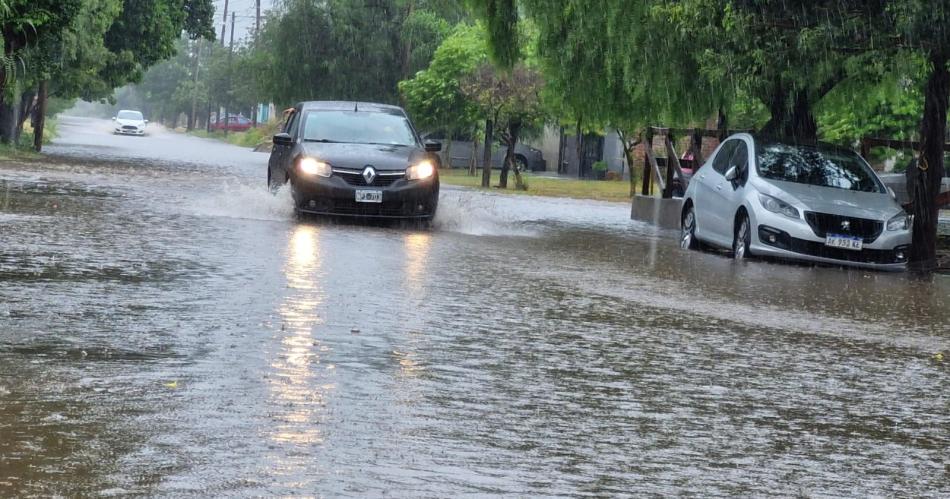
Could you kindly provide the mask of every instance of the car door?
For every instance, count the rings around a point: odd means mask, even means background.
[[[730,139],[723,143],[716,152],[711,160],[698,170],[691,181],[696,183],[696,192],[694,201],[696,224],[696,237],[720,245],[724,244],[717,228],[720,216],[719,212],[720,206],[719,197],[716,193],[716,188],[719,184],[720,180],[724,180],[724,173],[738,143],[736,139]],[[731,240],[726,244],[731,244]]]
[[[288,178],[289,165],[286,164],[291,150],[293,146],[289,145],[274,144],[272,150],[269,160],[269,167],[272,174],[281,175],[284,180]],[[297,126],[299,112],[295,110],[287,119],[283,132],[287,133],[294,137]]]
[[[749,153],[751,149],[745,139],[734,139],[736,143],[729,160],[726,164],[725,170],[716,172],[718,176],[713,192],[715,199],[715,215],[712,227],[725,243],[732,244],[735,215],[743,199],[750,161]],[[738,175],[736,179],[730,181],[725,178],[726,171],[735,166]]]

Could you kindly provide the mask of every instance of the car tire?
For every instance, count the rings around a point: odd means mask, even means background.
[[[516,156],[514,160],[520,172],[524,172],[531,171],[528,166],[528,162],[524,157],[520,156]]]
[[[690,205],[681,220],[681,228],[680,247],[683,249],[698,249],[698,243],[695,237],[696,220],[694,207]]]
[[[749,248],[751,243],[751,226],[748,215],[743,211],[737,218],[734,231],[732,250],[734,260],[745,260],[752,256]]]

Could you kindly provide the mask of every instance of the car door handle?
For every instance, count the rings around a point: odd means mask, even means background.
[[[716,187],[717,190],[722,190],[723,186],[723,184],[718,184]]]

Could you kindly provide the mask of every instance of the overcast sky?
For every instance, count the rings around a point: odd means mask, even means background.
[[[224,39],[225,43],[229,42],[231,11],[236,14],[234,35],[236,44],[245,38],[253,28],[255,24],[255,0],[228,0],[228,21],[227,32]],[[214,0],[216,11],[214,19],[214,24],[216,35],[220,39],[225,0]],[[261,0],[261,8],[262,16],[270,9],[276,0]]]

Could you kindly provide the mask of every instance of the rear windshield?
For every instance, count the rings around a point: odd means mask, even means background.
[[[841,149],[773,143],[757,144],[757,169],[759,176],[769,179],[862,192],[885,192],[883,186],[866,163],[855,153]]]
[[[312,111],[307,114],[304,123],[303,139],[307,141],[314,141],[411,146],[417,145],[413,130],[405,117],[386,113],[358,111]]]
[[[133,120],[143,121],[143,116],[141,112],[135,111],[120,111],[117,116],[118,119]]]

